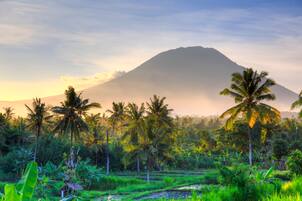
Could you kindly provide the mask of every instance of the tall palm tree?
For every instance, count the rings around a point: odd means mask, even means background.
[[[157,120],[149,116],[148,116],[144,118],[144,119],[140,124],[139,130],[140,128],[139,143],[140,151],[143,154],[146,165],[146,172],[147,170],[146,178],[147,182],[151,181],[150,180],[150,171],[153,167],[157,165],[160,160],[162,160],[170,158],[169,154],[171,150],[170,151],[171,143],[173,140],[168,128],[163,126],[159,127],[158,124]]]
[[[99,143],[103,140],[103,136],[102,138],[101,134],[103,126],[101,124],[101,118],[100,113],[96,113],[98,114],[93,114],[85,115],[85,121],[87,122],[90,132],[89,131],[90,135],[87,139],[89,141],[88,144],[92,145],[95,151],[95,160],[97,166],[98,164],[98,153],[100,149]]]
[[[297,99],[291,106],[291,109],[295,109],[301,107],[302,105],[302,91],[301,91],[298,97],[298,101]],[[300,110],[299,115],[300,118],[302,118],[302,110]]]
[[[155,118],[159,126],[165,125],[166,126],[172,126],[172,117],[171,119],[170,114],[173,110],[168,108],[168,104],[165,104],[166,97],[164,97],[162,98],[156,95],[154,95],[153,98],[150,98],[150,103],[147,103],[147,114],[153,118]]]
[[[34,132],[35,132],[36,138],[35,148],[34,153],[34,161],[36,161],[37,151],[38,146],[39,138],[41,134],[44,124],[45,123],[49,122],[49,121],[52,116],[48,114],[48,109],[45,104],[45,103],[42,102],[40,98],[34,98],[32,104],[32,108],[31,108],[27,105],[24,106],[28,109],[27,120],[27,127]]]
[[[5,107],[3,108],[4,110],[4,114],[3,114],[7,122],[8,122],[13,118],[14,112],[13,113],[14,109],[11,107]]]
[[[139,144],[139,138],[140,132],[139,128],[142,122],[144,117],[145,109],[143,102],[140,107],[134,103],[129,103],[126,109],[127,129],[123,136],[123,139],[128,139],[129,144],[132,146],[132,151],[136,159],[137,173],[141,172],[140,171],[140,162],[139,151],[140,153]]]
[[[112,105],[112,109],[107,111],[110,115],[108,119],[111,127],[112,135],[114,135],[116,130],[118,126],[118,124],[121,124],[124,119],[125,115],[125,104],[122,102],[117,102],[119,103],[113,102]],[[109,175],[110,168],[110,164],[109,147],[109,133],[107,129],[106,134],[106,174]]]
[[[56,106],[52,108],[52,111],[60,116],[60,119],[53,132],[59,131],[60,133],[69,134],[70,136],[71,151],[70,156],[70,168],[74,168],[75,164],[74,161],[73,144],[75,140],[79,138],[79,134],[84,131],[88,131],[88,124],[84,121],[83,117],[90,109],[95,108],[100,108],[100,103],[89,103],[89,99],[82,99],[81,94],[77,94],[74,88],[70,86],[65,92],[65,96],[66,98],[64,102],[61,102],[61,106]]]
[[[262,101],[266,101],[275,100],[275,95],[272,93],[270,88],[275,85],[275,82],[267,77],[268,73],[264,72],[259,73],[250,68],[244,70],[243,73],[236,73],[232,74],[232,83],[230,87],[223,90],[220,94],[223,95],[227,95],[233,97],[237,105],[229,109],[222,114],[221,118],[229,117],[228,118],[225,125],[226,129],[231,129],[237,117],[243,117],[247,123],[248,127],[249,147],[249,164],[252,165],[252,137],[251,130],[254,126],[257,120],[264,124],[271,122],[275,120],[280,120],[280,112],[275,108],[269,105],[262,102]]]

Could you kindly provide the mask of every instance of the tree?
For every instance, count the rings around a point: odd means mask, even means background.
[[[117,102],[119,103],[113,102],[112,105],[112,110],[107,110],[108,113],[110,113],[110,115],[108,119],[111,127],[112,135],[114,135],[118,125],[120,122],[121,124],[124,119],[125,111],[125,104],[122,102]],[[109,133],[107,129],[106,134],[106,174],[109,175],[110,168],[110,164],[109,147]]]
[[[164,97],[162,98],[156,95],[153,95],[153,98],[150,98],[150,103],[147,103],[147,112],[148,116],[150,116],[155,119],[159,126],[166,126],[171,127],[172,125],[172,117],[171,119],[170,114],[173,110],[168,108],[168,104],[165,104],[166,97]]]
[[[8,122],[13,118],[14,112],[13,113],[14,109],[11,107],[5,107],[3,108],[4,110],[4,114],[3,114],[7,122]]]
[[[141,151],[144,156],[145,164],[146,162],[147,180],[149,183],[150,179],[150,171],[153,167],[157,165],[159,161],[170,158],[169,152],[170,153],[171,152],[170,147],[171,149],[171,142],[173,141],[171,137],[171,130],[168,128],[163,126],[159,127],[157,121],[156,123],[156,119],[149,117],[147,117],[141,122],[140,127],[139,143],[140,149]]]
[[[93,146],[96,156],[95,154],[95,158],[96,166],[98,163],[98,153],[100,150],[101,149],[99,145],[100,141],[104,140],[103,139],[103,137],[101,134],[103,127],[101,124],[101,118],[100,113],[96,113],[98,114],[93,114],[85,115],[85,120],[87,123],[89,128],[89,132],[90,134],[87,138],[88,144]]]
[[[301,91],[298,97],[298,101],[297,99],[291,106],[291,109],[295,109],[301,107],[302,105],[302,91]],[[302,118],[302,110],[300,110],[299,115],[300,118]]]
[[[249,164],[252,165],[252,137],[251,130],[254,126],[257,121],[259,121],[264,124],[278,120],[280,120],[280,112],[275,108],[269,105],[262,102],[262,101],[266,101],[275,100],[275,95],[272,93],[270,88],[276,84],[273,80],[267,78],[268,73],[262,71],[259,75],[256,71],[250,68],[244,70],[243,73],[236,73],[232,74],[232,83],[230,87],[223,90],[220,94],[223,95],[227,95],[233,97],[237,105],[229,109],[222,114],[221,117],[222,118],[228,117],[225,126],[226,129],[232,129],[234,122],[239,116],[244,119],[248,126],[249,148]]]
[[[75,165],[74,162],[73,144],[75,140],[79,138],[79,134],[84,131],[88,131],[88,124],[84,121],[83,117],[90,109],[95,108],[100,108],[100,103],[89,103],[89,99],[82,99],[81,94],[76,94],[74,87],[69,87],[65,92],[65,96],[66,98],[64,102],[61,102],[61,106],[56,106],[52,108],[52,111],[60,116],[59,121],[54,130],[54,132],[60,131],[60,133],[69,134],[70,136],[70,142],[71,146],[70,155],[70,162],[69,166],[73,169]]]
[[[140,107],[134,103],[129,103],[126,109],[126,114],[127,124],[126,131],[123,136],[123,139],[127,139],[128,141],[128,146],[130,150],[131,153],[136,157],[136,161],[137,173],[141,172],[140,171],[140,158],[139,153],[140,155],[139,143],[139,139],[140,131],[139,129],[144,117],[145,109],[144,104],[140,104],[142,105]]]
[[[40,98],[34,98],[32,104],[32,108],[31,108],[27,105],[24,106],[28,109],[27,120],[27,126],[30,130],[34,132],[36,136],[36,140],[34,154],[34,161],[36,161],[37,151],[38,146],[39,138],[43,129],[44,123],[50,122],[49,121],[52,116],[48,114],[48,109],[45,104],[44,102],[43,104]]]

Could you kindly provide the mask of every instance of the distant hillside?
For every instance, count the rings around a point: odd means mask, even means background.
[[[122,76],[103,84],[86,89],[83,94],[90,99],[101,103],[104,109],[111,106],[112,101],[137,102],[143,102],[147,100],[154,94],[167,97],[167,101],[174,110],[174,114],[185,115],[215,115],[220,113],[233,104],[232,98],[220,96],[219,93],[222,89],[230,85],[231,74],[235,72],[242,71],[245,67],[238,65],[218,51],[212,48],[194,47],[179,48],[160,53],[131,71]],[[272,88],[278,99],[270,103],[283,111],[289,111],[290,105],[297,97],[297,94],[282,86],[278,85]],[[18,101],[16,102],[0,102],[1,105],[11,105],[17,109],[21,114],[25,111],[23,107],[24,103],[30,103],[30,101]],[[62,96],[55,96],[43,99],[50,104],[56,104],[62,100]]]

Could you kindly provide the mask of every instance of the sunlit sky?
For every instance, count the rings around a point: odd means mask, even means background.
[[[73,85],[81,89],[100,83],[129,71],[159,52],[178,47],[195,46],[214,47],[239,64],[246,66],[268,71],[275,80],[298,93],[302,87],[302,0],[232,0],[228,1],[216,0],[141,0],[137,1],[117,0],[29,0],[25,1],[17,0],[0,0],[0,100],[6,100],[29,99],[35,96],[43,97],[62,93],[67,85]]]

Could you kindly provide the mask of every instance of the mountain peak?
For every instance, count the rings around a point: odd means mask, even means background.
[[[167,101],[174,110],[176,114],[183,115],[215,115],[220,114],[226,109],[235,104],[231,98],[220,96],[219,92],[226,87],[230,86],[231,74],[235,72],[241,72],[244,68],[238,65],[217,50],[212,48],[197,46],[191,47],[182,47],[166,51],[158,54],[131,71],[122,76],[105,83],[84,90],[83,95],[93,101],[100,102],[105,110],[110,107],[113,101],[134,102],[139,103],[147,101],[154,94],[164,97],[167,97]],[[272,90],[276,94],[277,100],[269,103],[283,111],[289,111],[291,103],[297,98],[297,94],[277,84]],[[54,105],[62,101],[63,96],[57,96],[43,99],[48,103]],[[24,102],[18,102],[19,106],[24,109]],[[9,103],[14,107],[16,107],[13,103]]]

